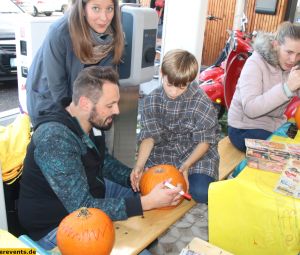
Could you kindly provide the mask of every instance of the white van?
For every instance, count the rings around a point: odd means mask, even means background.
[[[67,10],[68,6],[68,0],[32,0],[34,8],[33,16],[37,16],[38,14],[43,13],[47,16],[51,16],[53,12],[57,11],[59,12],[63,12],[63,13]]]
[[[25,0],[12,0],[15,4],[19,6],[22,10],[31,15],[33,15],[34,10],[33,3],[32,5],[31,1]]]
[[[68,0],[14,0],[14,2],[26,12],[34,16],[38,16],[40,14],[44,14],[47,16],[51,16],[53,12],[63,12],[63,13],[67,10],[68,6]]]
[[[16,51],[16,45],[15,36],[16,22],[18,19],[19,15],[28,15],[20,8],[15,4],[9,0],[0,0],[0,81],[17,80]]]
[[[57,5],[56,6],[56,10],[57,12],[61,12],[65,13],[65,12],[68,8],[71,3],[71,1],[65,0],[53,0],[53,4]]]

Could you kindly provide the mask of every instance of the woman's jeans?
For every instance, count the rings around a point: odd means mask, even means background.
[[[118,184],[105,179],[106,190],[105,194],[105,198],[118,198],[131,197],[139,194],[133,192],[132,189],[124,187]],[[57,246],[56,238],[57,228],[55,228],[45,236],[36,242],[43,248],[47,250],[50,250]]]
[[[215,179],[207,175],[203,174],[194,173],[194,174],[189,175],[188,180],[189,178],[189,191],[195,201],[199,203],[206,203],[207,205],[208,199],[208,188],[210,183],[215,181]]]
[[[272,132],[261,129],[242,129],[234,128],[230,126],[228,126],[228,135],[231,142],[235,147],[241,151],[246,152],[245,139],[248,138],[253,139],[257,139],[266,140],[271,134],[272,136]]]

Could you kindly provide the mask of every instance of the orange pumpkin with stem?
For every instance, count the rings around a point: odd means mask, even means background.
[[[114,227],[111,220],[101,209],[83,207],[73,212],[64,218],[59,225],[57,233],[57,245],[62,255],[83,255],[85,254],[90,255],[109,255],[114,245],[115,235]]]
[[[151,191],[157,184],[167,180],[171,178],[172,179],[171,184],[175,185],[176,186],[181,183],[183,191],[186,192],[187,190],[187,186],[184,178],[181,172],[175,167],[171,165],[163,164],[161,165],[157,165],[150,168],[144,172],[141,178],[140,183],[140,190],[142,195],[146,195],[151,192]],[[169,207],[164,207],[159,209],[171,209],[177,206],[167,206]],[[179,204],[183,201],[184,197],[181,197],[181,200]]]

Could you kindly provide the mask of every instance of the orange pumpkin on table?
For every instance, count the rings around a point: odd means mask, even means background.
[[[109,217],[100,209],[83,207],[73,212],[64,218],[59,225],[57,233],[57,245],[62,255],[109,255],[114,245],[115,237],[115,233],[113,223]]]
[[[181,172],[175,167],[171,165],[163,164],[160,165],[157,165],[150,168],[144,172],[141,178],[140,185],[140,190],[142,195],[146,195],[151,192],[151,191],[157,184],[172,178],[171,185],[172,183],[175,187],[176,186],[181,183],[183,191],[186,192],[187,190],[187,186],[184,178]],[[171,209],[177,206],[167,206],[169,207],[164,207],[159,209]],[[182,196],[179,205],[182,202],[184,198]]]

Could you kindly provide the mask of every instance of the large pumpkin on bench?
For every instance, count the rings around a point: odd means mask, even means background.
[[[170,183],[177,187],[177,184],[181,184],[182,186],[183,191],[186,192],[187,190],[187,186],[184,178],[181,172],[175,167],[171,165],[163,164],[161,165],[157,165],[150,168],[143,173],[140,183],[140,190],[142,195],[145,195],[151,192],[151,191],[157,184],[162,182],[170,178],[172,178],[172,182]],[[177,206],[168,206],[170,207],[165,207],[159,209],[171,209]],[[178,205],[182,202],[184,198],[182,196],[181,201]]]
[[[102,210],[95,208],[87,208],[83,207],[73,212],[64,218],[59,225],[57,233],[57,245],[62,255],[109,255],[113,247],[115,239],[115,233],[113,224],[111,220]]]

